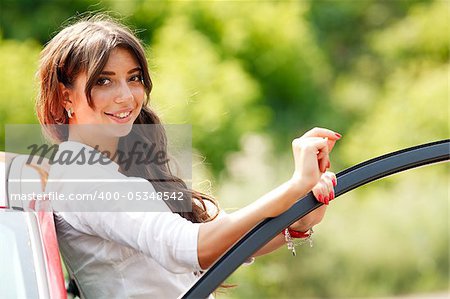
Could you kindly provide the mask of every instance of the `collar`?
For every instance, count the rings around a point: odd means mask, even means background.
[[[92,147],[88,145],[75,141],[65,141],[61,143],[60,142],[58,151],[55,156],[55,159],[58,159],[61,154],[65,151],[73,153],[72,158],[77,157],[75,156],[80,155],[76,160],[83,159],[82,154],[85,158],[84,163],[89,164],[89,160],[94,161],[95,165],[99,165],[108,169],[108,170],[117,172],[119,169],[119,165],[115,162],[99,151]],[[102,160],[102,163],[98,162]]]

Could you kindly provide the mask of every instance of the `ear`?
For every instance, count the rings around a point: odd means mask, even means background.
[[[66,110],[70,108],[72,103],[70,99],[70,95],[71,95],[70,89],[66,87],[63,83],[59,83],[59,85],[58,87],[63,100],[62,103],[63,106]]]

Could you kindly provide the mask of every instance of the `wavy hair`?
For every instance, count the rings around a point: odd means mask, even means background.
[[[119,47],[129,50],[136,58],[142,70],[142,82],[147,96],[142,109],[134,124],[161,124],[159,117],[148,105],[152,84],[144,48],[139,40],[130,29],[106,15],[94,15],[80,20],[65,28],[52,38],[42,51],[37,75],[40,86],[36,104],[37,116],[48,136],[58,142],[66,141],[68,137],[68,126],[54,126],[58,124],[68,124],[68,116],[64,109],[62,93],[58,87],[60,82],[69,88],[73,86],[75,80],[80,73],[85,72],[87,76],[85,92],[88,103],[93,109],[95,104],[91,98],[91,91],[99,75],[105,66],[112,50]],[[126,167],[121,167],[125,175],[142,177],[150,181],[158,192],[170,191],[183,192],[184,196],[191,198],[192,210],[188,212],[176,212],[193,223],[207,222],[215,218],[219,212],[218,205],[214,198],[208,195],[188,188],[185,182],[173,174],[168,161],[162,164],[141,165],[136,169],[126,171]],[[145,141],[155,145],[157,152],[162,151],[167,154],[167,138],[163,127],[159,130],[140,130],[139,135]],[[119,146],[126,149],[130,136],[124,136],[119,139]],[[208,213],[206,202],[212,203],[217,210],[213,216]],[[176,211],[178,207],[170,201],[167,202],[172,211]]]

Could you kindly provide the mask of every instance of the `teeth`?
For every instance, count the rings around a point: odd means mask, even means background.
[[[120,118],[124,118],[128,116],[131,112],[124,112],[117,114],[113,114],[114,116]]]

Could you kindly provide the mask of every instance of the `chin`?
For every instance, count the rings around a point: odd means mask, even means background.
[[[118,137],[118,138],[126,136],[130,133],[133,127],[133,123],[128,123],[130,124],[120,124],[108,125],[108,130],[110,134],[108,135],[112,135],[114,137]]]
[[[115,120],[111,121],[111,118],[108,117],[108,120],[103,122],[103,128],[102,128],[106,134],[112,137],[117,137],[115,138],[127,136],[131,131],[133,127],[134,122],[136,118],[132,114],[128,119],[122,123],[118,122]]]

